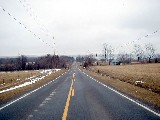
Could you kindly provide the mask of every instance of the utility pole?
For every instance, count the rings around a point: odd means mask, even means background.
[[[55,52],[55,42],[54,45],[54,57],[56,53]]]
[[[53,45],[54,49],[54,54],[52,58],[53,58],[53,62],[52,65],[54,69],[55,67],[56,58],[55,47],[55,41],[54,43],[54,47]],[[54,37],[53,38],[54,40]]]
[[[106,59],[106,47],[105,49],[105,61]]]

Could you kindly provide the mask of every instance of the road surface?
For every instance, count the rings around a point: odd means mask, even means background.
[[[3,120],[67,120],[124,120],[160,120],[160,114],[156,113],[142,105],[137,103],[133,100],[129,98],[98,82],[82,72],[75,66],[60,77],[45,85],[12,101],[11,101],[4,105],[1,105],[0,110],[0,119]]]

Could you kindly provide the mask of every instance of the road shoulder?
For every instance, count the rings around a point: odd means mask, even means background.
[[[113,88],[126,95],[130,97],[136,101],[137,101],[154,110],[159,113],[160,113],[160,105],[159,101],[160,99],[160,95],[152,92],[150,91],[148,91],[142,88],[140,88],[136,86],[134,86],[128,83],[120,81],[116,79],[109,78],[105,76],[98,74],[88,70],[83,69],[83,73],[84,72],[92,77],[97,80]]]

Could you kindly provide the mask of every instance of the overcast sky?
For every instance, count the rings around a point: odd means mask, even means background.
[[[66,55],[79,55],[92,53],[94,54],[98,53],[102,53],[102,44],[105,43],[110,44],[114,49],[116,54],[123,50],[122,49],[128,52],[132,51],[133,45],[131,42],[135,41],[135,43],[142,45],[143,48],[146,43],[152,43],[156,49],[156,53],[160,53],[160,30],[155,34],[137,41],[138,37],[139,38],[152,33],[160,28],[160,0],[0,0],[0,21],[0,56],[15,56],[23,54],[24,55],[38,55],[53,54],[54,50],[52,47],[56,48],[56,53]],[[22,23],[28,28],[26,29],[21,25],[18,22]],[[11,17],[6,13],[9,12],[12,16]],[[5,12],[1,9],[4,8],[7,12]],[[32,32],[27,31],[27,29],[31,30]],[[15,17],[17,21],[12,18]],[[36,36],[32,35],[36,33]]]

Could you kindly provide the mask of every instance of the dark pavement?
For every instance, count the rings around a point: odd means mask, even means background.
[[[127,99],[121,95],[106,87],[92,79],[82,72],[75,66],[66,73],[49,84],[31,93],[7,106],[2,109],[3,105],[1,106],[0,115],[0,120],[61,120],[65,113],[68,120],[156,120],[160,119],[160,114],[156,115],[148,110],[147,110],[133,102]],[[73,73],[77,76],[73,80]],[[73,81],[73,86],[72,84]]]

